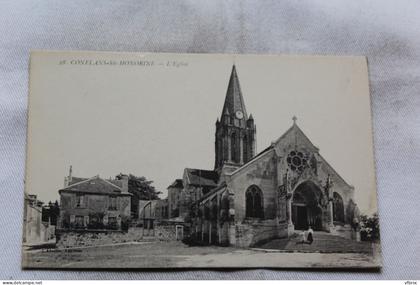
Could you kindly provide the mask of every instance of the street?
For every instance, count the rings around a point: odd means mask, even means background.
[[[201,247],[197,246],[191,247],[179,242],[152,242],[136,244],[126,244],[74,249],[69,252],[61,251],[44,251],[40,250],[23,252],[24,259],[23,266],[27,268],[66,268],[70,269],[119,268],[129,269],[134,268],[189,268],[193,267],[200,268],[253,267],[271,267],[276,264],[280,267],[305,267],[309,268],[326,267],[332,268],[341,267],[353,268],[357,267],[372,268],[380,265],[380,260],[367,253],[320,253],[316,252],[310,253],[287,252],[265,249],[241,249],[230,247],[223,247],[211,246]]]

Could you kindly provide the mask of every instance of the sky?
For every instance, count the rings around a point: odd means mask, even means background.
[[[166,189],[175,178],[182,178],[184,167],[214,169],[214,137],[216,120],[221,114],[232,65],[236,65],[247,112],[253,115],[257,129],[257,152],[262,150],[279,137],[291,126],[293,116],[297,117],[297,124],[320,150],[321,154],[349,184],[355,186],[355,199],[363,213],[376,211],[376,194],[372,139],[369,89],[366,60],[362,57],[204,55],[71,52],[38,52],[31,55],[26,192],[36,194],[44,201],[59,199],[58,193],[71,164],[73,168],[73,175],[79,177],[91,177],[98,174],[106,179],[122,172],[142,176],[154,181],[154,186],[166,196]]]

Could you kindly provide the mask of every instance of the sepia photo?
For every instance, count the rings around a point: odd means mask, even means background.
[[[381,268],[381,259],[367,59],[360,56],[314,56],[197,54],[36,51],[31,53],[30,70],[27,151],[23,228],[22,263],[23,268],[66,268],[77,269],[100,268],[350,268]]]

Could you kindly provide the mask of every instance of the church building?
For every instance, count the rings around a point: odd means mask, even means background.
[[[316,231],[323,231],[349,238],[354,236],[353,226],[357,221],[357,207],[354,201],[354,188],[345,181],[321,155],[319,150],[301,130],[294,116],[292,126],[268,147],[256,155],[256,126],[252,114],[248,115],[235,66],[233,65],[220,120],[216,121],[215,142],[215,164],[213,170],[185,169],[182,181],[178,190],[172,187],[168,190],[180,192],[180,215],[191,225],[190,237],[199,243],[249,247],[276,238],[288,238],[297,231],[306,230],[310,227]]]

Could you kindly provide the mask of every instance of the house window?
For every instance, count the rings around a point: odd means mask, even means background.
[[[78,228],[83,228],[84,226],[84,216],[75,216],[75,227]]]
[[[85,198],[83,194],[77,194],[76,197],[76,207],[81,208],[85,207],[84,198]]]
[[[263,209],[263,197],[261,189],[254,185],[250,187],[249,187],[246,192],[246,217],[249,218],[263,218],[264,214]]]
[[[109,210],[117,210],[117,197],[113,196],[112,195],[109,199]]]

